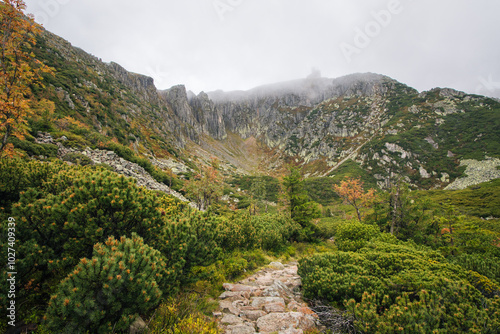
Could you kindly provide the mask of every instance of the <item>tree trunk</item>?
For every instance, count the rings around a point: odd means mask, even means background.
[[[356,211],[359,222],[363,221],[362,220],[361,214],[359,209],[356,205],[355,209],[356,207]]]
[[[398,223],[398,210],[400,210],[399,204],[400,200],[400,191],[399,186],[400,185],[396,186],[396,190],[395,193],[391,194],[391,204],[390,202],[391,210],[391,215],[392,217],[390,231],[391,235],[394,235],[396,227]]]

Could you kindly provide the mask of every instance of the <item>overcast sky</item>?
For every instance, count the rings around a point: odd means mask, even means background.
[[[494,0],[233,0],[26,0],[29,12],[50,31],[107,62],[115,61],[130,71],[152,76],[158,89],[165,89],[177,84],[183,84],[196,93],[201,91],[249,89],[259,85],[306,77],[314,67],[321,71],[322,76],[332,78],[356,72],[372,72],[387,75],[421,91],[437,87],[451,87],[468,92],[500,97],[500,1]]]

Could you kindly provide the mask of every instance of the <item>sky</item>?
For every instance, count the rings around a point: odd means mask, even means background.
[[[166,89],[174,85],[183,84],[195,93],[217,90],[247,90],[260,85],[305,78],[314,70],[320,70],[323,77],[334,78],[352,73],[369,72],[383,74],[422,91],[438,87],[449,87],[471,93],[500,97],[500,1],[492,0],[230,0],[25,0],[28,12],[47,29],[106,62],[115,61],[130,71],[152,76],[158,89]]]

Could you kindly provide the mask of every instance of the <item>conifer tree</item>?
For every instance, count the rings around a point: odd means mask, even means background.
[[[139,313],[143,313],[156,306],[159,302],[162,294],[161,287],[163,283],[166,263],[160,252],[143,243],[143,239],[133,232],[131,238],[121,237],[120,240],[110,237],[103,243],[99,243],[95,245],[92,259],[83,258],[70,274],[61,282],[56,292],[51,298],[47,312],[46,319],[51,330],[55,333],[83,333],[87,331],[94,333],[106,333],[126,331]]]
[[[134,180],[103,170],[96,170],[89,167],[67,167],[46,178],[48,182],[37,189],[29,188],[22,194],[19,202],[13,205],[12,215],[18,223],[19,252],[26,254],[18,260],[18,279],[23,284],[30,282],[38,291],[19,289],[19,300],[26,298],[44,300],[46,292],[52,281],[62,279],[82,257],[91,257],[94,243],[105,241],[109,235],[129,235],[133,232],[144,238],[146,242],[167,256],[165,280],[165,293],[169,294],[175,292],[178,284],[178,276],[182,271],[189,233],[184,226],[176,226],[156,208],[160,206],[154,193],[136,186]]]
[[[304,189],[302,177],[299,169],[293,166],[290,166],[288,176],[284,177],[284,182],[290,205],[291,218],[303,227],[311,227],[310,223],[312,219],[320,217],[320,212],[316,203],[309,200],[308,196]]]

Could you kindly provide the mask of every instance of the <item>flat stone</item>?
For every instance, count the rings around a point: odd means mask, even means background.
[[[308,307],[303,306],[305,307],[300,307],[298,310],[298,312],[302,313],[306,315],[308,315],[317,316],[315,312]]]
[[[271,312],[280,313],[285,312],[285,305],[281,303],[273,303],[269,304],[265,304],[264,307],[264,311],[266,311],[268,313],[273,313]]]
[[[249,300],[247,299],[244,299],[240,300],[236,300],[232,302],[232,305],[237,308],[239,308],[244,307],[249,305]]]
[[[267,314],[265,311],[259,310],[242,310],[240,315],[243,316],[249,320],[254,321],[255,321],[261,317],[265,316]]]
[[[290,329],[283,330],[278,332],[278,334],[302,334],[304,333],[302,329],[288,328]]]
[[[299,321],[299,327],[297,328],[300,328],[304,330],[315,328],[316,324],[315,320],[313,316],[308,314],[305,314],[298,312],[296,313]]]
[[[292,294],[292,293],[285,283],[281,282],[280,280],[276,280],[273,285],[270,286],[266,288],[262,294],[264,296],[273,297],[277,297],[283,295],[288,295]]]
[[[257,322],[257,326],[260,333],[265,334],[279,331],[284,330],[291,328],[297,328],[300,322],[299,323],[298,317],[292,315],[293,311],[289,313],[271,313],[265,316],[258,319]]]
[[[279,290],[278,290],[273,286],[271,286],[264,290],[261,295],[265,297],[278,297],[281,295]]]
[[[265,304],[278,303],[286,304],[283,298],[279,297],[256,297],[252,299],[251,307],[252,306],[258,308],[262,308]]]
[[[222,324],[235,325],[242,324],[243,322],[243,320],[237,316],[232,314],[224,314],[223,319],[222,317],[221,322]]]
[[[299,312],[290,312],[286,313],[271,313],[257,320],[257,326],[261,334],[269,333],[277,331],[284,331],[290,329],[297,329],[306,330],[311,329],[315,327],[315,323],[313,318],[309,315],[305,315]]]
[[[275,280],[276,279],[268,277],[270,278],[264,277],[266,278],[259,278],[256,282],[260,285],[265,286],[269,286],[273,284]]]
[[[243,306],[239,308],[241,309],[239,310],[244,311],[252,311],[259,310],[262,308],[258,308],[251,306]]]
[[[240,291],[236,292],[228,291],[224,291],[219,297],[219,299],[228,299],[234,301],[234,300],[249,299],[250,297],[250,293],[247,291]]]
[[[285,268],[285,267],[282,263],[278,262],[271,262],[269,265],[270,268],[277,270],[284,270]]]
[[[232,325],[234,326],[229,326],[227,327],[228,331],[225,333],[230,334],[251,334],[256,333],[255,329],[253,326],[243,325]]]
[[[224,300],[219,303],[219,304],[221,311],[225,313],[229,313],[238,316],[240,313],[240,309],[235,306],[234,303],[229,300]]]
[[[263,290],[259,289],[251,292],[251,297],[258,297],[262,296]]]
[[[254,291],[258,289],[256,286],[244,285],[240,284],[236,284],[224,283],[223,286],[226,291],[238,292],[245,291]]]
[[[302,305],[298,303],[294,300],[292,300],[287,306],[290,311],[295,311],[295,312],[299,310],[299,308],[303,307],[305,305]]]

